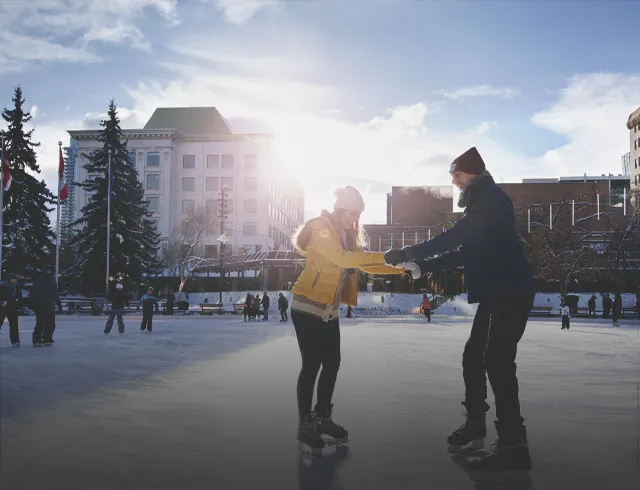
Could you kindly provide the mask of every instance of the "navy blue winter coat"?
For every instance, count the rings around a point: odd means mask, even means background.
[[[453,227],[427,241],[404,248],[419,264],[423,272],[434,272],[464,266],[465,278],[468,294],[468,302],[472,303],[522,294],[534,294],[533,271],[526,258],[524,248],[516,227],[513,203],[503,189],[496,185],[492,177],[487,173],[472,180],[467,189],[467,204],[464,215]],[[434,259],[423,261],[437,255]]]

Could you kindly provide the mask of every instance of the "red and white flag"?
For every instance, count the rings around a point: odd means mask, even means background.
[[[3,147],[1,151],[2,151],[3,181],[3,185],[4,191],[8,191],[11,187],[12,179],[10,169],[8,163],[8,159],[6,153],[6,151]]]
[[[62,149],[63,148],[59,147],[59,198],[61,202],[62,202],[68,198],[68,186],[64,180],[64,161],[62,153]]]

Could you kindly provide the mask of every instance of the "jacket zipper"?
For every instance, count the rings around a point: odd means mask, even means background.
[[[315,287],[319,279],[320,275],[320,270],[318,270],[314,280],[312,284],[312,288],[316,288]]]

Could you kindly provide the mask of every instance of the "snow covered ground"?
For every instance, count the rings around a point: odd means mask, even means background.
[[[102,335],[105,317],[58,317],[55,347],[35,348],[28,345],[34,318],[21,318],[22,349],[10,348],[6,322],[0,333],[0,488],[13,490],[38,488],[143,490],[150,489],[299,489],[487,489],[475,484],[459,462],[446,452],[446,436],[461,423],[460,402],[463,395],[461,353],[470,329],[470,317],[439,314],[430,325],[418,316],[342,320],[342,362],[334,399],[334,418],[350,431],[350,444],[311,462],[301,460],[294,437],[297,423],[295,388],[300,361],[292,325],[273,321],[244,323],[241,317],[155,317],[153,334],[138,331],[139,316],[126,316],[126,334]],[[527,488],[546,490],[615,488],[621,490],[639,488],[639,321],[625,320],[616,330],[606,321],[574,320],[570,331],[561,331],[558,319],[531,320],[519,349],[518,366],[523,414],[526,420],[534,465]],[[495,418],[491,393],[488,420]],[[490,425],[487,447],[496,434]]]

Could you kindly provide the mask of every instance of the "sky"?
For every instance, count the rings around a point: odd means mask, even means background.
[[[350,184],[360,189],[366,201],[363,223],[385,223],[387,194],[393,185],[449,185],[448,164],[468,148],[477,146],[496,182],[520,182],[523,178],[622,173],[621,156],[630,150],[627,116],[640,105],[640,67],[637,57],[640,35],[637,25],[640,1],[557,1],[299,0],[0,0],[0,107],[10,107],[14,88],[20,84],[32,115],[43,178],[51,189],[56,189],[57,142],[69,143],[68,129],[97,128],[112,98],[118,106],[123,128],[142,128],[156,107],[216,106],[237,132],[271,131],[278,160],[305,189],[305,215],[307,219],[332,206],[334,188]]]

